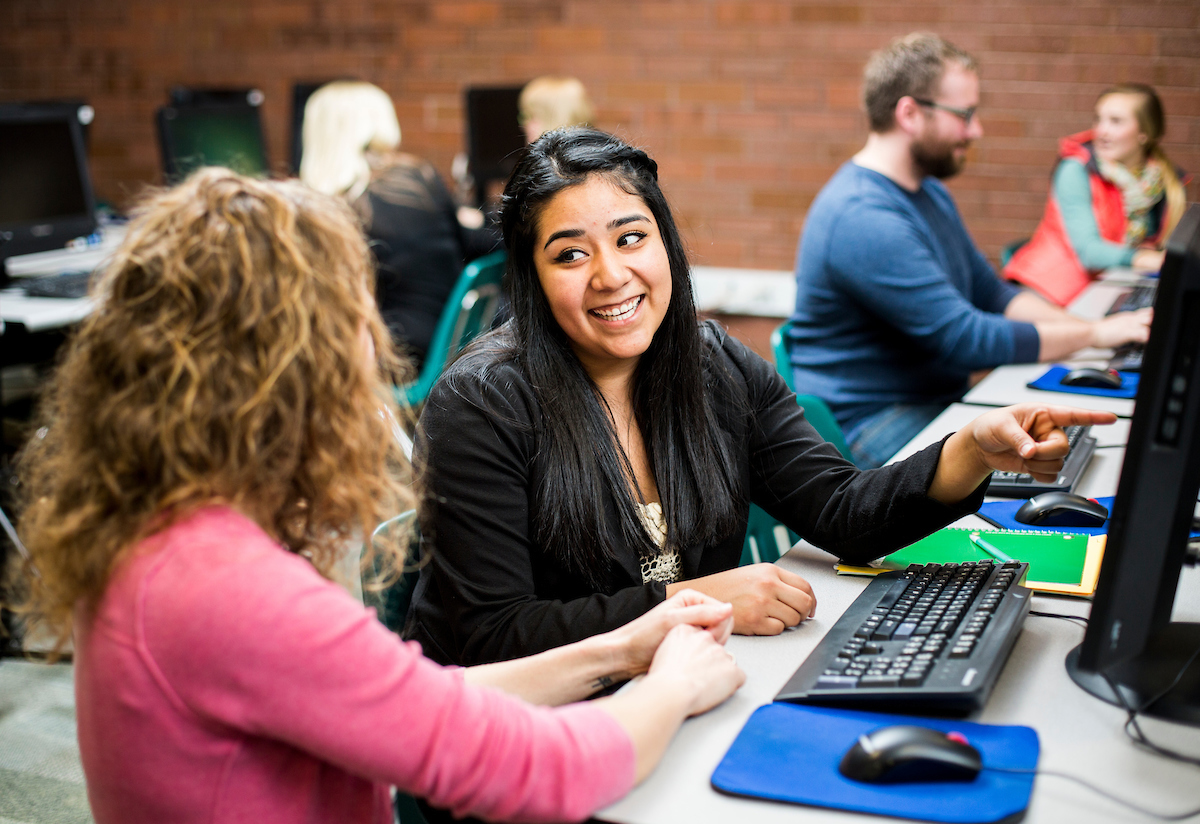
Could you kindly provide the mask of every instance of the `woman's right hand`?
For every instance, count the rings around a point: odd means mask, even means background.
[[[648,680],[670,680],[689,697],[686,715],[691,716],[705,712],[724,701],[744,683],[746,675],[737,665],[732,655],[706,631],[691,625],[679,624],[668,633],[656,651],[647,676]]]
[[[733,633],[745,635],[778,635],[786,628],[797,625],[815,613],[816,599],[810,584],[802,577],[772,564],[761,563],[742,567],[667,586],[667,594],[671,595],[679,588],[690,588],[733,605]]]
[[[1148,248],[1140,248],[1134,252],[1131,264],[1131,267],[1137,270],[1157,272],[1161,269],[1165,258],[1165,251]]]

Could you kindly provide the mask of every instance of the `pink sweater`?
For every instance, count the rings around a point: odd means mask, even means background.
[[[401,642],[340,587],[321,578],[305,560],[278,547],[256,524],[228,508],[210,508],[147,539],[117,571],[93,617],[77,609],[76,688],[79,739],[91,806],[97,822],[391,822],[389,783],[461,815],[528,821],[581,819],[627,793],[634,779],[634,751],[627,735],[610,715],[586,703],[555,709],[537,708],[498,691],[467,686],[459,671],[441,668],[421,656],[418,644]]]

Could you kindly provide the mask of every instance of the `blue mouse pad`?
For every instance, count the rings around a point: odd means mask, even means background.
[[[714,772],[711,783],[718,791],[735,795],[842,810],[958,824],[997,822],[1026,810],[1033,789],[1034,775],[991,771],[986,768],[1036,769],[1040,745],[1035,730],[1020,726],[996,726],[969,722],[800,706],[776,702],[759,708],[753,713]],[[837,769],[843,755],[862,735],[879,727],[899,724],[924,726],[946,732],[957,731],[980,751],[985,768],[973,782],[937,782],[894,784],[869,784],[845,778]]]
[[[1040,390],[1127,399],[1135,399],[1140,379],[1140,373],[1132,372],[1120,372],[1123,384],[1119,389],[1113,389],[1097,387],[1067,386],[1062,384],[1062,379],[1072,370],[1060,365],[1056,365],[1049,368],[1045,373],[1035,380],[1027,384],[1028,388]]]
[[[1078,533],[1092,535],[1107,534],[1108,521],[1102,526],[1094,527],[1041,526],[1020,523],[1015,517],[1016,511],[1026,502],[1022,500],[986,502],[980,506],[977,515],[997,527],[1004,530]],[[1111,513],[1115,496],[1093,498]],[[1200,531],[1192,530],[1189,536],[1194,538],[1200,537]]]
[[[1108,522],[1098,527],[1043,526],[1025,524],[1016,520],[1015,516],[1020,507],[1025,504],[1026,500],[1007,500],[1003,501],[987,502],[981,505],[977,513],[981,518],[1002,529],[1020,531],[1055,532],[1076,533],[1092,535],[1106,534]],[[1094,499],[1111,512],[1115,496],[1107,496]]]

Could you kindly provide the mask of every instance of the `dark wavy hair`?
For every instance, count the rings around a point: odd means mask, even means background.
[[[673,290],[665,316],[634,374],[633,409],[659,490],[667,526],[667,549],[709,544],[729,534],[737,524],[737,503],[741,496],[727,439],[717,424],[705,382],[726,385],[710,373],[721,367],[702,346],[685,248],[657,178],[657,164],[646,153],[609,134],[585,127],[550,131],[529,146],[516,165],[502,198],[500,221],[509,255],[506,275],[511,302],[514,357],[527,373],[542,409],[539,486],[534,492],[534,526],[537,543],[567,566],[579,570],[599,588],[607,581],[614,545],[633,546],[643,558],[659,552],[639,518],[627,479],[634,477],[628,458],[622,450],[606,405],[553,316],[535,269],[534,252],[540,216],[558,193],[598,175],[643,201],[655,219],[668,256]],[[603,506],[606,490],[616,498],[620,515],[620,534],[611,534]]]

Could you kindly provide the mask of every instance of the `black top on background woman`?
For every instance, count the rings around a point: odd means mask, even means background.
[[[324,193],[340,195],[350,201],[363,223],[376,265],[376,301],[395,344],[421,366],[444,306],[466,262],[495,248],[498,239],[487,229],[465,227],[453,198],[433,166],[421,158],[398,152],[401,134],[392,101],[384,91],[366,82],[340,81],[321,87],[306,104],[303,132],[304,151],[300,175],[304,182]],[[473,210],[467,210],[481,222],[482,216]]]
[[[657,180],[657,165],[643,152],[594,129],[566,129],[548,133],[528,148],[506,187],[502,211],[513,319],[454,364],[431,393],[422,415],[417,453],[427,471],[421,530],[432,551],[420,578],[406,630],[434,660],[469,663],[510,658],[583,638],[630,620],[685,585],[734,605],[734,632],[774,635],[811,615],[817,602],[807,581],[769,563],[737,568],[751,501],[799,533],[841,557],[860,561],[881,556],[977,508],[992,467],[1052,476],[1066,451],[1063,424],[1110,422],[1111,415],[1029,405],[987,413],[954,435],[898,465],[860,472],[814,431],[774,368],[713,324],[698,325],[683,244]]]

